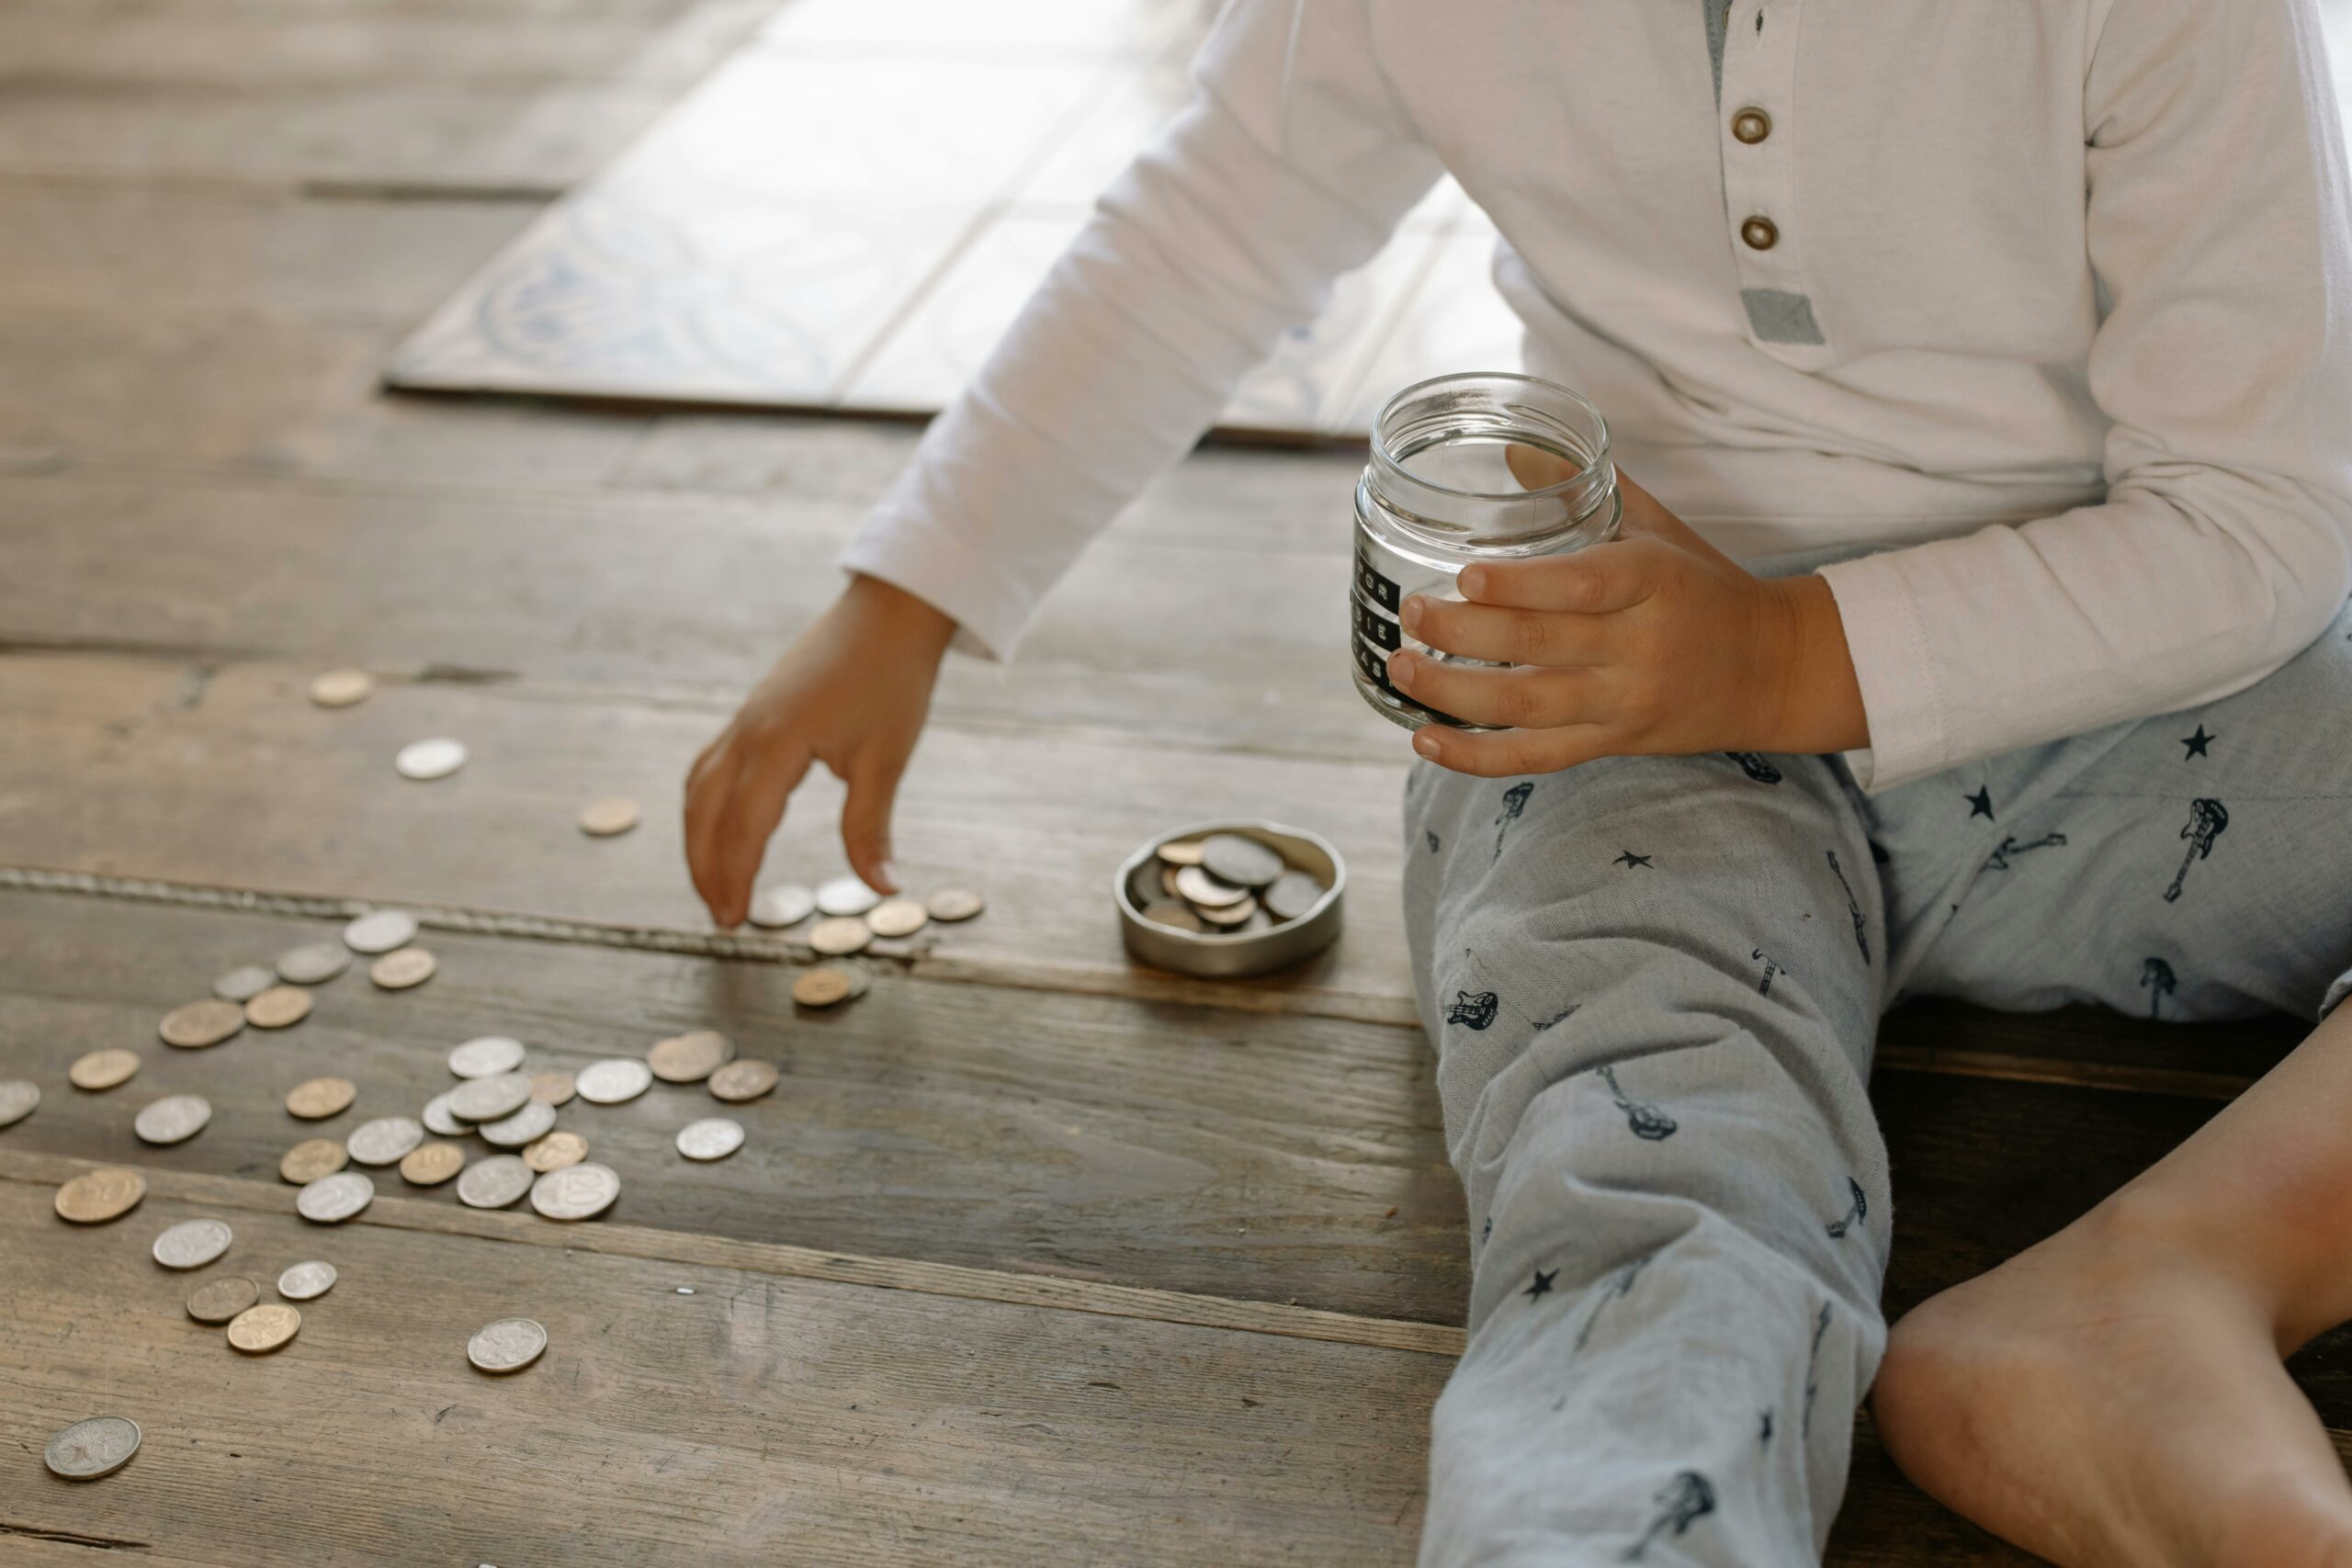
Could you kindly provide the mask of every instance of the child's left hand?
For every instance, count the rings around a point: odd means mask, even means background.
[[[1401,606],[1404,629],[1424,644],[1464,658],[1509,663],[1515,669],[1464,668],[1402,650],[1389,659],[1390,679],[1415,700],[1473,723],[1512,727],[1485,734],[1433,724],[1418,730],[1413,746],[1423,756],[1451,770],[1490,777],[1551,772],[1604,756],[1738,750],[1815,754],[1868,746],[1867,720],[1835,600],[1824,578],[1758,579],[1709,544],[1621,472],[1625,511],[1621,538],[1572,554],[1466,568],[1459,576],[1463,603],[1414,595]]]

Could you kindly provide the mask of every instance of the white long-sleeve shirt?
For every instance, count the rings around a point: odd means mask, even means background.
[[[965,649],[1002,657],[1080,548],[1211,424],[1239,378],[1450,170],[1500,230],[1496,280],[1526,324],[1526,368],[1582,389],[1610,418],[1620,464],[1693,526],[1735,557],[1863,540],[1904,547],[1826,568],[1859,676],[1872,744],[1851,760],[1872,790],[2020,746],[2223,696],[2255,682],[2313,640],[2352,591],[2352,252],[2344,149],[2312,0],[2080,0],[1918,5],[1862,0],[1233,0],[1197,62],[1193,101],[1110,190],[973,384],[937,421],[844,557],[848,568],[899,584],[956,618]]]

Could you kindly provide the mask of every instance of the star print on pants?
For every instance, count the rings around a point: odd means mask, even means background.
[[[1991,820],[1995,816],[1988,787],[1981,786],[1978,792],[1965,796],[1972,804],[1971,819],[1980,815]]]
[[[2208,756],[2207,746],[2219,736],[2208,735],[2200,722],[2192,737],[2180,738],[2180,741],[2187,749],[2184,761],[2193,757]]]
[[[1538,1270],[1534,1272],[1532,1284],[1521,1293],[1532,1299],[1550,1292],[1553,1288],[1553,1280],[1557,1278],[1558,1269],[1548,1272]]]
[[[1638,855],[1627,849],[1611,863],[1625,865],[1629,867],[1651,867],[1652,855]]]

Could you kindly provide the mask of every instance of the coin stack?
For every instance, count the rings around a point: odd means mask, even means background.
[[[980,894],[961,887],[943,890],[923,900],[885,897],[854,875],[842,875],[810,888],[796,884],[779,884],[758,891],[752,902],[748,917],[752,924],[769,930],[789,929],[817,914],[823,916],[805,933],[808,943],[820,957],[843,958],[864,952],[876,938],[910,938],[933,920],[948,924],[969,919],[983,912],[985,901]],[[826,965],[804,972],[792,987],[795,1001],[808,1008],[831,1007],[865,995],[869,978],[855,965]]]
[[[1138,865],[1130,879],[1127,896],[1148,920],[1198,935],[1245,934],[1268,931],[1305,917],[1316,908],[1327,891],[1325,884],[1310,873],[1291,867],[1274,849],[1258,840],[1236,833],[1215,833],[1200,838],[1174,840],[1158,845],[1154,858]]]

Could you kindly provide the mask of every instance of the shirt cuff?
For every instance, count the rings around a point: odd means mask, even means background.
[[[1815,571],[1828,582],[1837,604],[1864,705],[1871,746],[1843,755],[1858,784],[1872,795],[1937,772],[1948,765],[1947,726],[1938,675],[1922,634],[1916,601],[1895,550],[1826,565]]]
[[[957,623],[951,647],[967,655],[1002,661],[1010,659],[1034,610],[1028,593],[996,563],[976,552],[967,541],[938,526],[900,514],[878,513],[867,518],[839,559],[842,570],[879,579],[925,601]]]

